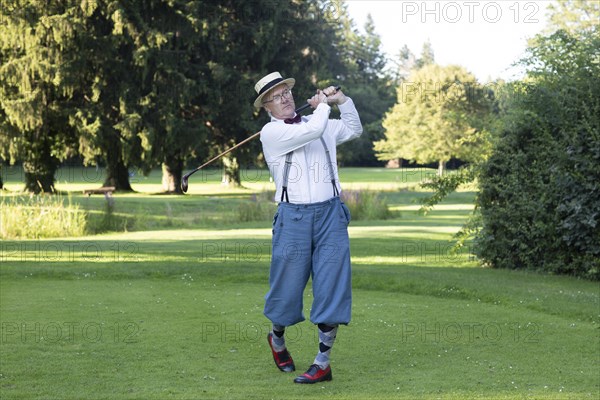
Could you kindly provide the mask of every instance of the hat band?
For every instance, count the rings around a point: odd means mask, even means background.
[[[261,95],[274,86],[284,80],[283,78],[276,78],[276,79],[272,81],[267,84],[262,88],[261,89],[258,94]]]

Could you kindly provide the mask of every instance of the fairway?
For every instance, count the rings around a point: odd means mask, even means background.
[[[415,185],[433,172],[428,170],[341,169],[345,189],[380,191],[393,211],[390,220],[352,220],[349,230],[353,263],[353,322],[340,328],[332,354],[333,381],[304,386],[291,383],[296,374],[284,374],[275,368],[266,339],[270,324],[262,314],[270,261],[272,204],[266,205],[265,219],[240,223],[239,208],[269,197],[259,192],[271,189],[267,173],[246,182],[244,189],[229,189],[220,185],[216,175],[190,182],[190,196],[152,195],[160,190],[160,171],[132,185],[138,193],[115,196],[114,215],[127,229],[85,237],[30,240],[3,240],[0,244],[0,399],[294,399],[298,398],[379,399],[597,399],[600,394],[600,290],[597,282],[527,272],[489,269],[479,266],[468,246],[453,254],[451,238],[470,213],[474,192],[458,191],[426,216],[418,213],[420,199],[427,195]],[[317,330],[307,321],[287,329],[287,344],[300,373],[311,364],[318,346]],[[81,170],[72,170],[73,176],[57,185],[69,199],[91,213],[102,214],[106,203],[102,196],[81,196],[81,190],[99,185],[80,178]],[[305,292],[305,316],[310,316],[311,288]],[[18,187],[18,171],[5,185],[13,191]]]

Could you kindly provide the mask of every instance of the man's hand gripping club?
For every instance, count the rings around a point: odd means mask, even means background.
[[[312,108],[316,108],[319,104],[323,103],[332,105],[335,104],[339,105],[345,103],[347,99],[346,97],[339,87],[330,86],[322,90],[317,90],[317,92],[312,98],[308,99],[307,98],[307,102]]]

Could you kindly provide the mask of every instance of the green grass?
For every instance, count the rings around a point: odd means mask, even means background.
[[[391,220],[352,221],[350,228],[353,263],[353,321],[340,329],[332,354],[333,382],[301,387],[292,383],[295,374],[283,374],[274,367],[266,341],[268,322],[262,315],[263,297],[267,289],[271,231],[270,219],[240,222],[235,208],[265,189],[255,182],[246,189],[230,190],[212,181],[190,183],[195,194],[183,197],[153,195],[156,175],[135,188],[142,193],[115,196],[115,213],[130,224],[127,232],[67,238],[28,240],[3,240],[0,244],[0,398],[5,399],[287,399],[323,397],[341,399],[598,399],[600,392],[600,289],[597,282],[519,271],[494,270],[478,267],[467,247],[457,255],[449,253],[449,239],[469,214],[473,192],[458,192],[426,216],[418,215],[419,199],[427,194],[394,178],[394,171],[374,170],[370,182],[368,169],[342,170],[342,181],[353,181],[343,187],[385,189],[382,193],[394,214]],[[312,361],[318,346],[315,328],[307,321],[287,329],[288,346],[301,373]],[[79,192],[86,183],[75,180],[62,186],[82,209],[102,215],[105,200],[101,196],[84,197]],[[311,297],[309,289],[305,294],[305,315],[309,317]],[[18,183],[8,179],[8,188],[14,190]]]

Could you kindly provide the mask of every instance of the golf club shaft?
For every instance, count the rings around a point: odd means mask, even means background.
[[[260,135],[261,131],[259,131],[241,142],[237,144],[220,154],[214,157],[186,175],[186,177],[188,177],[194,173],[208,165],[244,144]]]
[[[255,138],[260,135],[261,131],[256,133],[237,144],[225,151],[214,157],[195,169],[190,172],[186,174],[182,177],[182,188],[184,193],[187,192],[188,185],[188,181],[189,177],[198,171],[215,161],[241,146]],[[295,110],[296,114],[299,114],[311,106],[307,103]],[[341,86],[335,87],[336,92],[340,90]]]

